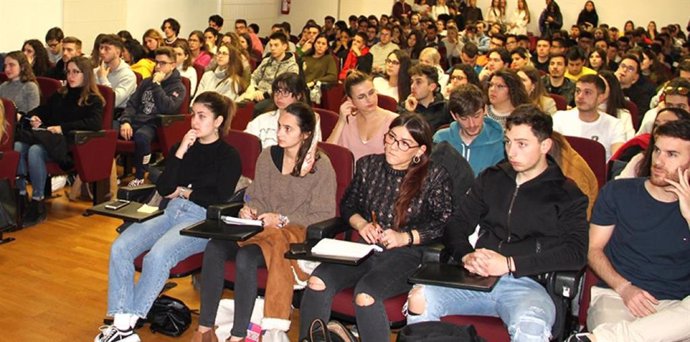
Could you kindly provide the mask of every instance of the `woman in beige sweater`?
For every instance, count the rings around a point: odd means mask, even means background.
[[[314,135],[316,124],[315,114],[308,105],[299,102],[290,105],[279,115],[277,136],[279,145],[264,149],[258,160],[254,182],[247,188],[244,206],[240,212],[240,218],[261,219],[264,223],[264,230],[250,239],[239,244],[225,240],[210,240],[205,251],[201,280],[201,313],[198,330],[191,341],[216,341],[215,333],[212,329],[223,289],[224,261],[235,258],[236,272],[234,291],[235,305],[234,324],[229,341],[241,341],[246,335],[257,292],[257,268],[267,266],[269,272],[265,294],[264,318],[261,324],[263,330],[276,330],[281,334],[289,330],[291,304],[296,275],[303,282],[309,276],[283,257],[290,243],[303,242],[306,237],[306,226],[335,216],[335,199],[336,187],[335,172],[328,158],[315,149]]]

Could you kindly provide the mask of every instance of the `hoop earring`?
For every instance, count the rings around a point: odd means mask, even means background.
[[[421,160],[420,156],[416,155],[412,158],[412,163],[415,164],[419,164]]]

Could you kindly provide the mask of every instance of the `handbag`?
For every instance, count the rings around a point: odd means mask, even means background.
[[[172,337],[177,337],[183,334],[189,327],[191,323],[191,311],[181,300],[165,295],[160,295],[154,302],[147,316],[150,326],[150,330],[155,333],[157,332]]]
[[[17,206],[15,190],[10,185],[9,181],[6,179],[0,179],[0,231],[12,229],[17,227]]]
[[[315,319],[310,325],[308,337],[299,342],[354,342],[359,340],[343,325],[337,321],[330,321],[327,325],[322,319]]]
[[[215,331],[219,341],[224,341],[230,337],[234,322],[235,303],[233,299],[222,299],[219,304],[214,325],[216,326]],[[257,296],[247,330],[246,341],[248,342],[259,341],[261,333],[261,322],[263,318],[264,299]]]

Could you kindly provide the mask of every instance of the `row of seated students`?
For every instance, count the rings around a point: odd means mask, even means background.
[[[366,87],[363,87],[365,91],[352,93],[352,91],[355,87],[349,86],[345,87],[348,94],[348,99],[351,103],[346,102],[341,108],[341,118],[344,118],[338,123],[345,128],[350,122],[356,122],[358,125],[366,115],[357,115],[361,113],[367,113],[367,111],[378,107],[374,105],[378,102],[373,100],[372,94],[375,94],[373,87],[370,81],[364,81]],[[428,72],[426,73],[420,72],[418,80],[413,82],[413,84],[420,83],[425,83],[428,88],[438,87],[438,81],[434,82],[434,74],[437,78],[439,73]],[[580,82],[583,84],[592,84],[596,90],[595,100],[599,103],[599,97],[604,91],[597,84],[596,79],[589,82]],[[489,94],[489,99],[497,97],[498,96],[492,96],[491,89],[504,90],[511,87],[510,85],[501,87],[502,84],[497,83],[493,84],[489,83]],[[174,57],[172,58],[168,55],[167,61],[165,57],[158,61],[158,66],[173,65]],[[489,82],[492,80],[501,81],[500,78],[507,84],[506,79],[510,78],[510,76],[499,77],[497,73],[490,75]],[[289,94],[289,92],[284,90],[284,91],[273,94],[276,97],[294,96],[295,93]],[[516,89],[520,88],[521,83],[518,81],[513,83],[512,88]],[[682,96],[682,87],[676,87],[676,93]],[[356,106],[356,100],[353,96],[362,101],[361,104],[361,108]],[[360,142],[366,145],[369,139],[362,139],[360,134]],[[585,93],[587,89],[580,89],[580,93]],[[435,119],[437,117],[429,115],[429,118]],[[366,76],[359,74],[360,78],[364,77],[366,80]],[[378,140],[383,142],[384,138],[379,138]],[[413,102],[415,100],[407,101],[407,98],[405,102]],[[353,78],[359,75],[354,73]],[[356,111],[352,111],[353,107],[357,109]],[[414,103],[411,103],[410,106],[414,107]],[[432,88],[431,94],[435,93]],[[583,105],[587,105],[587,104],[581,101]],[[400,146],[400,141],[396,143]],[[169,74],[173,74],[172,70]],[[404,103],[404,105],[408,105],[408,103]],[[687,94],[687,89],[684,93]],[[509,73],[505,75],[511,75]],[[592,92],[590,89],[590,95]],[[674,93],[669,95],[675,95]],[[275,87],[274,83],[272,86]]]

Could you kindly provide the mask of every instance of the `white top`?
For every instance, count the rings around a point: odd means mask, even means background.
[[[444,5],[443,6],[437,5],[433,5],[431,11],[431,17],[435,20],[437,20],[439,15],[444,14],[450,15],[450,12],[448,6]]]
[[[190,65],[190,67],[188,67],[186,71],[182,70],[181,66],[178,66],[177,70],[179,71],[181,77],[185,77],[185,78],[189,79],[191,88],[190,91],[190,96],[192,99],[195,95],[195,92],[198,85],[197,82],[198,84],[196,69]]]
[[[279,116],[279,109],[261,114],[249,122],[244,132],[246,132],[256,136],[260,139],[263,149],[278,144],[277,139],[278,120]],[[317,122],[315,136],[318,141],[322,141],[321,129],[319,124],[320,120]],[[318,119],[318,112],[317,117]]]
[[[510,21],[511,24],[515,24],[515,26],[509,30],[509,33],[517,35],[527,35],[527,14],[524,10],[522,11],[516,9],[512,14]]]
[[[631,113],[627,109],[623,108],[619,108],[617,112],[617,118],[621,121],[623,128],[625,136],[626,141],[632,139],[636,135],[633,124],[632,119]],[[606,112],[607,105],[603,103],[598,106],[600,112]]]
[[[651,108],[645,113],[641,123],[637,132],[638,136],[640,134],[647,133],[651,133],[656,117],[658,113],[657,108],[653,107],[655,108]]]
[[[390,86],[388,80],[383,77],[377,77],[373,79],[373,84],[378,94],[384,95],[392,97],[397,101],[399,101],[398,86]]]
[[[626,142],[622,121],[614,117],[603,112],[599,112],[599,118],[593,122],[584,122],[579,117],[579,110],[574,108],[566,111],[558,111],[553,116],[553,130],[567,136],[574,136],[594,140],[600,142],[604,147],[606,151],[606,160],[610,159],[612,152],[610,147],[614,144]]]

